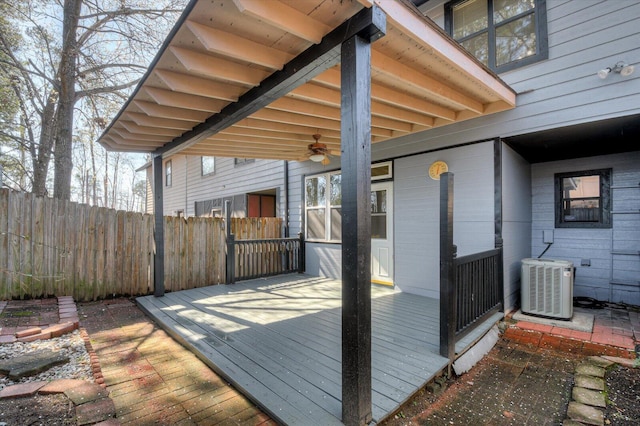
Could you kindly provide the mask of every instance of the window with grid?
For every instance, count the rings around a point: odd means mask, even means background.
[[[445,4],[445,28],[450,35],[479,60],[496,72],[502,72],[548,58],[546,11],[546,0],[456,0]]]

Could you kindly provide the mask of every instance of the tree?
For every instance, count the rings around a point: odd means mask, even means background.
[[[70,199],[73,163],[74,131],[81,121],[76,118],[76,108],[92,116],[92,120],[104,127],[108,121],[104,113],[125,100],[128,92],[136,84],[179,13],[183,10],[186,0],[36,0],[16,1],[0,0],[0,4],[9,24],[20,29],[25,42],[16,47],[5,31],[0,32],[0,74],[13,78],[23,133],[14,131],[12,135],[29,153],[31,164],[26,170],[30,175],[32,191],[39,195],[46,195],[51,158],[54,164],[53,196],[63,199]]]

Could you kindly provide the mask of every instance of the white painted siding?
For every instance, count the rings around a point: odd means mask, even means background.
[[[537,257],[546,247],[542,242],[542,230],[554,230],[554,243],[543,257],[571,260],[576,268],[574,295],[640,305],[640,255],[612,255],[612,251],[640,251],[640,152],[637,152],[538,164],[532,165],[532,238],[531,251],[533,257]],[[612,168],[612,187],[634,186],[628,189],[612,189],[612,211],[634,211],[634,214],[613,214],[611,229],[554,228],[555,224],[554,207],[554,173],[560,173],[605,168]],[[611,280],[629,282],[635,286],[609,285]],[[592,266],[581,266],[581,259],[589,259]]]
[[[388,158],[408,153],[413,153],[444,146],[491,138],[498,136],[505,137],[554,128],[640,113],[640,71],[625,78],[613,74],[603,81],[596,76],[597,71],[623,60],[636,65],[640,62],[640,2],[636,0],[583,0],[577,1],[547,0],[549,47],[549,59],[504,73],[499,76],[519,93],[516,109],[430,130],[374,145],[376,158]],[[433,17],[438,24],[443,25],[443,0],[439,3],[428,2],[428,16]]]
[[[503,257],[504,261],[504,288],[505,308],[506,312],[513,310],[519,303],[520,280],[521,270],[521,259],[531,257],[531,170],[531,165],[510,148],[503,144],[502,149],[502,172],[503,224],[502,232],[504,243]]]

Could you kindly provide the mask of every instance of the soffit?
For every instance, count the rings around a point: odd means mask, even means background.
[[[135,91],[99,140],[108,150],[192,155],[297,160],[306,160],[313,134],[321,134],[321,140],[334,156],[340,153],[340,65],[335,65],[250,115],[205,138],[193,138],[166,150],[169,144],[217,114],[292,60],[361,10],[376,5],[387,15],[387,34],[372,44],[372,143],[508,109],[515,107],[515,93],[492,73],[473,58],[431,21],[423,16],[408,2],[355,0],[269,0],[194,0]]]

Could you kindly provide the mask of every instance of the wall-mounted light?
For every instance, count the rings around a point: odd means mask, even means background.
[[[597,75],[601,79],[606,79],[611,72],[617,73],[624,77],[631,75],[634,71],[634,66],[627,64],[622,61],[620,61],[612,67],[608,67],[598,71]]]

